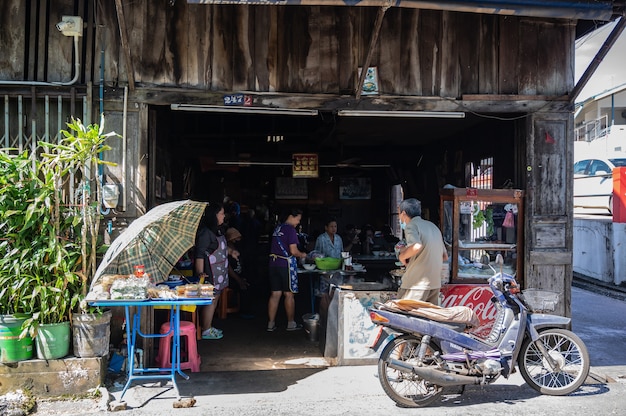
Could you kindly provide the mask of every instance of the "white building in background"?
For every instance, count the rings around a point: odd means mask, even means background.
[[[574,160],[626,158],[626,66],[623,61],[626,51],[626,31],[617,40],[576,100],[575,127]],[[626,285],[626,224],[613,222],[613,218],[606,209],[596,210],[587,210],[574,207],[574,213],[600,213],[605,215],[576,216],[574,220],[573,235],[573,272],[610,284]],[[576,41],[576,80],[580,78],[616,24],[612,22]],[[576,206],[577,193],[583,194],[591,192],[582,184],[594,178],[580,178],[581,175],[574,174],[574,197]],[[601,183],[597,183],[591,187],[594,193],[607,193],[601,189]],[[598,174],[595,180],[611,182],[611,176]]]
[[[626,66],[623,58],[626,52],[626,31],[617,40],[579,95],[576,101],[575,124],[575,136],[574,159],[578,160],[591,157],[612,157],[619,156],[623,157],[626,153]],[[615,26],[615,22],[603,26],[576,41],[576,64],[575,73],[577,81],[582,75],[604,42]]]
[[[584,157],[601,157],[626,156],[626,83],[617,87],[590,97],[586,100],[577,104],[575,116],[575,160],[579,160]]]

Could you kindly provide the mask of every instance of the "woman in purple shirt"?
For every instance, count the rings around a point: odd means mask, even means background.
[[[287,320],[287,331],[302,329],[302,325],[295,323],[295,304],[294,293],[298,293],[297,268],[297,258],[306,258],[306,254],[297,249],[298,239],[295,227],[301,222],[302,210],[294,209],[289,212],[285,221],[277,226],[272,235],[269,264],[269,278],[271,294],[268,304],[268,311],[269,319],[267,330],[273,332],[276,328],[275,320],[281,296],[285,296],[284,303]]]

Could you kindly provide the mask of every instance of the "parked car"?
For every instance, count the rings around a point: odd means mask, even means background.
[[[626,166],[626,157],[624,158],[593,158],[580,160],[574,164],[574,199],[574,208],[599,209],[606,210],[610,213],[612,212],[613,194],[613,187],[612,172],[613,168],[618,167]]]

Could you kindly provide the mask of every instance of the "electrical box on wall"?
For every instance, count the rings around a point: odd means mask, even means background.
[[[104,184],[103,187],[103,204],[105,208],[113,209],[117,207],[119,200],[119,193],[120,195],[119,185],[115,184]]]
[[[65,36],[82,36],[83,26],[83,19],[79,16],[62,16],[61,22],[57,23],[56,26],[57,30],[61,32]]]

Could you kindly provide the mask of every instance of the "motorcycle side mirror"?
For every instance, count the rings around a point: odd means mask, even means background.
[[[502,266],[504,264],[504,260],[502,255],[501,254],[497,254],[495,261],[496,264]]]

